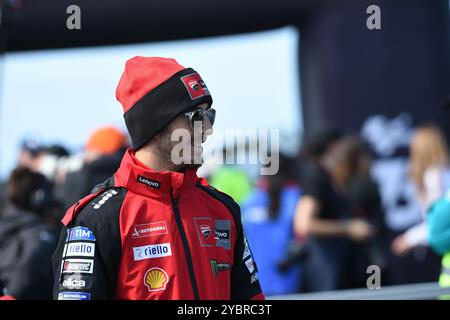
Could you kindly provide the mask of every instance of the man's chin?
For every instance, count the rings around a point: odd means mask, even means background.
[[[196,170],[200,168],[203,164],[203,157],[204,156],[200,155],[196,157],[194,157],[193,161],[190,161],[194,163],[182,163],[176,166],[174,171],[181,172],[183,172],[187,170]]]
[[[203,164],[190,164],[185,167],[188,169],[192,169],[196,170],[200,168],[202,165]]]
[[[179,155],[183,158],[181,158],[182,163],[178,164],[174,164],[172,159],[172,163],[173,167],[172,171],[179,172],[183,172],[191,169],[196,170],[200,168],[203,164],[204,161],[203,156],[203,149],[201,146],[198,148],[193,148],[190,150],[190,157],[188,158],[187,159],[183,157],[183,154]]]
[[[195,171],[199,169],[202,165],[203,164],[180,164],[175,167],[173,171],[178,172],[186,172],[188,170],[195,170]]]

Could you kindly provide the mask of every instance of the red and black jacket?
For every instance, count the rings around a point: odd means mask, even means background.
[[[83,300],[94,299],[240,299],[264,299],[257,276],[257,269],[242,227],[239,206],[228,196],[209,186],[204,179],[199,179],[193,169],[184,173],[152,171],[139,162],[130,148],[126,153],[118,170],[102,187],[70,208],[62,221],[64,225],[58,247],[53,257],[55,275],[54,298]]]

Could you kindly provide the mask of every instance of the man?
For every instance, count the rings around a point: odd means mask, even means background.
[[[54,256],[55,279],[54,298],[83,300],[94,299],[264,299],[257,276],[257,268],[243,233],[239,206],[228,196],[210,187],[206,181],[197,177],[196,170],[200,165],[196,159],[201,158],[202,150],[201,144],[211,132],[216,112],[211,108],[212,98],[200,75],[191,68],[185,68],[172,59],[136,57],[128,61],[116,91],[116,96],[124,108],[124,117],[133,145],[125,154],[120,167],[113,177],[95,189],[91,195],[81,200],[70,209],[62,221],[65,226],[62,232],[60,242]],[[179,145],[171,140],[172,135],[181,131],[190,133],[189,141],[184,140],[184,146],[188,145],[190,150],[183,149],[177,154],[183,158],[181,162],[172,152]],[[200,126],[200,133],[192,129]],[[200,139],[196,139],[195,134],[200,134]]]

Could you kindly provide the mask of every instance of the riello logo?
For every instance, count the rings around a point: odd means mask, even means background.
[[[66,256],[77,256],[94,257],[95,251],[95,243],[91,243],[75,242],[76,243],[71,243],[65,246],[65,248],[64,252],[66,252]]]
[[[137,261],[147,259],[166,257],[167,257],[172,255],[170,243],[163,243],[161,244],[151,245],[136,247],[133,248],[134,260]]]

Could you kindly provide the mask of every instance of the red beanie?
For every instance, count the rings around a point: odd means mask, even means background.
[[[181,66],[176,60],[168,58],[152,57],[141,57],[137,56],[127,61],[123,73],[116,90],[116,98],[123,106],[126,125],[131,137],[134,149],[138,149],[145,145],[151,138],[165,127],[172,120],[181,113],[200,104],[207,103],[210,107],[212,103],[212,98],[206,85],[195,70]]]

